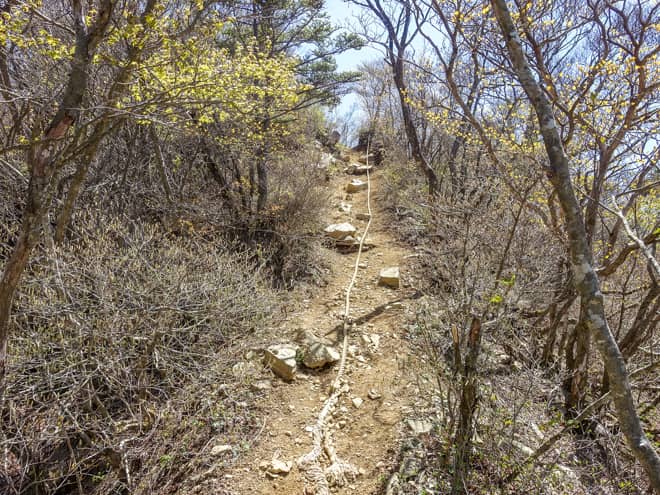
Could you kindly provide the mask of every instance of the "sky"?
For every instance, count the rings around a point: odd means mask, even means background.
[[[360,8],[343,0],[326,0],[326,9],[330,16],[331,20],[334,24],[351,30],[351,24],[357,26],[357,19]],[[367,46],[359,50],[350,50],[336,56],[339,71],[347,71],[356,70],[360,64],[377,59],[382,59],[383,55],[374,47]],[[339,115],[346,114],[357,104],[357,96],[352,93],[345,96],[336,111]],[[357,110],[355,116],[358,116]]]

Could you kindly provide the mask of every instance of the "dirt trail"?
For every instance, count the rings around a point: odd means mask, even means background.
[[[373,220],[367,238],[376,246],[363,253],[356,285],[351,298],[351,315],[358,323],[350,334],[346,373],[351,390],[342,396],[331,421],[334,441],[339,457],[360,468],[361,475],[348,486],[333,491],[339,494],[381,494],[396,455],[396,446],[401,421],[414,400],[413,388],[406,378],[409,352],[403,329],[404,316],[414,289],[407,287],[404,260],[407,250],[395,241],[387,228],[379,187],[380,178],[378,172],[372,174],[372,204]],[[284,494],[304,494],[304,477],[294,462],[311,449],[312,441],[309,429],[315,422],[338,369],[333,367],[318,372],[302,369],[294,383],[286,384],[280,382],[259,405],[265,416],[266,423],[254,447],[224,476],[231,486],[231,495]],[[341,322],[345,291],[353,272],[356,254],[342,254],[327,250],[331,271],[328,285],[320,289],[314,298],[302,302],[298,311],[289,315],[281,341],[292,340],[300,329],[310,329],[320,336],[329,335]],[[351,221],[362,234],[367,222],[355,219],[357,213],[367,211],[366,191],[346,196],[344,188],[351,178],[342,174],[331,181],[333,205],[343,202],[353,205],[351,213],[341,213],[333,206],[328,223]],[[378,275],[381,268],[400,265],[403,285],[397,290],[378,286]],[[271,478],[258,465],[273,458],[293,462],[294,466],[288,475]],[[373,334],[379,335],[377,348],[365,338]],[[356,397],[364,401],[358,409],[351,399]]]

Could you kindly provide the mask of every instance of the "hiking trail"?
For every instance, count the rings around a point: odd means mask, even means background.
[[[397,455],[397,444],[403,417],[411,412],[415,394],[409,371],[410,357],[403,327],[409,300],[416,292],[406,281],[405,256],[409,251],[397,242],[388,228],[380,191],[381,171],[370,174],[372,219],[367,238],[372,247],[361,253],[354,285],[350,298],[352,327],[348,330],[348,350],[343,378],[344,387],[348,386],[327,419],[336,455],[357,469],[359,474],[342,487],[332,487],[331,492],[339,494],[374,494],[383,492]],[[313,449],[312,431],[322,408],[332,392],[332,386],[337,377],[338,364],[318,370],[299,369],[296,379],[289,384],[275,378],[273,388],[258,404],[266,419],[263,429],[251,448],[228,470],[223,483],[232,495],[298,494],[315,493],[296,461]],[[293,341],[301,330],[313,331],[317,336],[331,339],[341,348],[346,292],[355,270],[357,253],[343,253],[325,249],[331,270],[326,286],[319,289],[312,299],[301,301],[296,311],[288,315],[282,330],[281,340]],[[354,176],[339,174],[330,181],[332,196],[329,223],[351,222],[362,236],[369,219],[367,212],[367,190],[347,195],[346,186]],[[379,285],[380,270],[399,266],[402,274],[399,289]],[[265,468],[275,460],[291,467],[288,473],[275,474]],[[323,467],[329,467],[326,457]]]

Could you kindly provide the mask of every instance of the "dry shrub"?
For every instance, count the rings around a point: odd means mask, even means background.
[[[89,239],[37,259],[26,276],[16,304],[6,392],[1,405],[3,463],[0,469],[0,492],[8,494],[37,493],[129,493],[140,484],[140,475],[149,472],[152,480],[167,472],[170,456],[217,433],[243,428],[243,420],[232,420],[237,408],[221,398],[209,400],[223,382],[232,383],[227,368],[240,341],[267,323],[274,305],[264,280],[246,254],[228,254],[223,246],[194,236],[174,236],[153,225],[107,220]],[[176,445],[174,432],[186,432],[189,441]],[[203,422],[204,426],[191,431],[187,420]]]
[[[12,241],[15,237],[20,223],[22,204],[19,198],[22,198],[28,183],[24,178],[12,164],[7,161],[5,167],[11,172],[5,175],[0,175],[0,261],[7,258],[13,246]]]
[[[125,214],[133,218],[160,222],[166,229],[184,237],[189,235],[190,226],[197,232],[211,238],[221,238],[239,250],[249,252],[256,263],[262,265],[275,286],[290,288],[295,282],[306,280],[318,281],[321,271],[318,251],[322,212],[326,204],[325,171],[318,167],[320,152],[313,144],[300,144],[305,135],[295,137],[286,151],[272,152],[268,160],[268,202],[262,211],[257,211],[257,186],[250,181],[255,179],[255,164],[259,158],[249,146],[244,149],[218,145],[212,140],[191,139],[185,136],[171,136],[171,141],[162,141],[164,156],[170,167],[167,171],[172,192],[172,202],[167,201],[160,183],[155,174],[154,154],[150,148],[131,149],[131,139],[141,140],[144,131],[139,128],[126,130],[134,134],[112,143],[119,149],[115,154],[108,150],[99,160],[97,177],[93,181],[104,185],[88,188],[81,201],[93,210],[106,209],[117,215]],[[88,235],[81,227],[95,221],[90,218],[82,222],[74,221],[72,228],[81,239]],[[93,217],[81,206],[76,214],[77,218]],[[124,168],[129,178],[123,184]]]
[[[591,432],[567,432],[550,452],[510,483],[501,483],[540,443],[566,425],[562,414],[561,361],[545,361],[543,343],[547,337],[548,317],[543,310],[566,289],[570,275],[566,269],[564,240],[549,230],[527,203],[516,223],[520,206],[495,172],[483,169],[481,175],[470,178],[461,194],[442,193],[430,204],[418,201],[425,184],[405,167],[390,165],[387,186],[390,210],[398,221],[392,223],[401,238],[417,245],[416,270],[420,289],[426,294],[410,333],[428,363],[425,372],[433,376],[424,413],[434,417],[438,427],[431,438],[423,440],[413,455],[426,462],[409,480],[407,493],[418,493],[422,488],[431,493],[448,493],[451,489],[454,451],[461,393],[461,375],[454,365],[453,328],[459,333],[463,357],[470,323],[474,316],[482,318],[482,344],[478,369],[479,397],[470,463],[469,492],[532,493],[638,493],[639,479],[632,458],[617,451],[623,440],[607,410],[594,412],[589,424],[598,426]],[[520,176],[519,192],[544,197],[539,176]],[[562,321],[562,327],[577,319],[577,308],[570,310]],[[595,359],[591,378],[597,384],[600,363]],[[557,337],[558,354],[565,350],[565,342]],[[502,258],[510,240],[508,254]]]
[[[329,200],[329,191],[325,184],[326,171],[319,166],[320,152],[309,146],[280,156],[271,169],[271,194],[267,210],[261,213],[259,219],[259,227],[254,240],[261,246],[264,259],[271,272],[277,286],[288,288],[301,281],[321,282],[323,265],[320,248],[322,240],[319,234],[324,224],[324,216]]]

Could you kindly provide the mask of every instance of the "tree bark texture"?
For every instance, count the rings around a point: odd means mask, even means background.
[[[552,107],[540,84],[536,80],[524,53],[521,41],[505,0],[491,0],[491,4],[502,32],[514,71],[536,112],[549,161],[548,176],[556,192],[564,214],[569,242],[569,253],[575,288],[581,299],[581,304],[585,311],[584,320],[586,328],[591,332],[603,360],[609,379],[613,400],[621,428],[633,453],[644,469],[655,491],[660,492],[660,458],[646,436],[637,413],[624,360],[606,319],[603,296],[595,269],[582,214],[574,191],[570,174],[569,160],[564,150]]]

